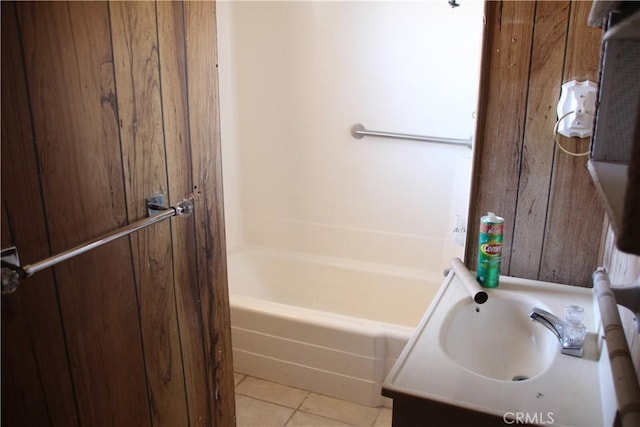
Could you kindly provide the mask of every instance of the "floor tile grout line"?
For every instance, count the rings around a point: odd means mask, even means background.
[[[238,388],[237,387],[247,378],[247,375],[242,374],[241,373],[242,377],[238,382],[237,384],[234,384],[234,390]]]
[[[297,408],[296,410],[293,410],[293,411],[286,421],[282,424],[282,427],[286,427],[297,412]]]
[[[272,403],[276,405],[292,409],[295,411],[299,409],[309,396],[312,392],[306,390],[277,383],[259,378],[243,374],[244,378],[236,385],[235,390],[236,394],[239,394],[243,396],[248,397],[268,403]],[[272,384],[303,392],[305,394],[304,397],[296,407],[288,406],[284,404],[279,403],[266,400],[262,398],[251,395],[241,391],[238,391],[237,388],[240,384],[242,382],[249,377],[261,381]]]
[[[286,427],[290,421],[295,415],[296,413],[301,412],[305,412],[300,410],[301,407],[308,398],[310,396],[311,392],[304,390],[306,391],[306,395],[304,397],[300,402],[285,424],[284,423],[283,427]]]
[[[300,409],[304,403],[309,397],[312,394],[310,393],[312,392],[304,390],[306,391],[306,395],[305,396],[298,405],[296,409],[296,411],[300,410]]]
[[[374,421],[373,422],[371,427],[375,427],[375,426],[382,416],[383,413],[385,408],[384,406],[377,408],[379,409],[378,414]]]
[[[359,424],[352,424],[348,422],[321,414],[311,412],[301,409],[304,403],[313,395],[332,397],[316,393],[306,390],[281,384],[244,374],[236,373],[238,375],[242,375],[242,377],[235,386],[236,394],[268,404],[274,405],[285,409],[292,410],[291,414],[281,427],[286,427],[290,422],[297,412],[301,412],[305,414],[322,418],[327,420],[341,423],[347,425],[357,427]],[[304,397],[296,407],[288,406],[287,405],[271,401],[245,393],[237,391],[238,386],[245,381],[248,377],[266,382],[301,391],[305,393]],[[370,425],[372,427],[378,422],[385,408],[384,406],[374,407],[377,411],[376,416]],[[334,399],[352,403],[352,402],[334,398]]]
[[[341,423],[342,424],[355,427],[359,427],[359,424],[353,424],[344,420],[339,419],[330,417],[326,415],[308,411],[302,409],[298,409],[294,412],[301,412],[310,415],[318,417],[332,421]],[[370,427],[373,427],[377,421],[380,415],[382,408],[374,408],[378,409],[378,413],[375,418],[372,422]]]
[[[371,407],[346,400],[323,394],[310,391],[305,401],[312,395],[318,396],[322,398],[328,398],[337,401],[344,402],[358,406],[364,408],[369,408],[377,410],[378,412],[371,423],[370,427],[374,426],[380,416],[381,412],[384,407],[385,406]],[[320,416],[326,419],[337,421],[343,424],[358,427],[363,427],[359,424],[353,424],[347,421],[335,418],[330,417],[319,413],[303,410],[301,410],[302,412],[313,415]]]
[[[295,415],[295,414],[299,412],[316,417],[322,418],[331,421],[340,423],[346,425],[356,427],[358,425],[349,423],[343,420],[341,420],[324,415],[306,411],[305,410],[293,408],[288,406],[269,401],[262,399],[249,395],[241,393],[236,393],[242,396],[262,402],[268,404],[280,407],[286,409],[292,410],[292,412],[288,419],[283,423],[282,427],[286,427],[287,425]],[[301,403],[298,408],[303,404]],[[376,418],[373,424],[375,424]]]
[[[293,411],[289,418],[285,422],[281,427],[286,427],[296,413],[299,412],[318,417],[328,420],[341,423],[347,425],[357,427],[357,424],[352,424],[343,420],[332,418],[328,416],[320,414],[299,409],[303,403],[312,392],[307,392],[307,395],[303,401],[299,404],[297,409],[292,407],[269,401],[249,395],[242,393],[237,392],[235,393],[251,399],[257,400],[262,402],[280,407],[285,409],[289,409]],[[380,415],[382,408],[375,408],[379,409],[379,413],[374,420],[371,425],[373,426],[378,419]]]
[[[284,405],[280,403],[274,402],[250,395],[244,393],[236,392],[236,394],[238,394],[244,397],[250,398],[256,400],[266,403],[278,406],[284,408],[292,410],[295,412],[297,409],[290,406]]]
[[[284,405],[276,403],[259,398],[249,395],[242,393],[238,393],[236,390],[236,395],[240,395],[240,396],[258,401],[266,404],[275,406],[292,411],[290,416],[289,417],[281,427],[285,427],[286,425],[297,411],[297,410],[291,407]],[[237,406],[236,409],[237,411]]]
[[[353,424],[345,421],[333,418],[323,415],[315,413],[302,410],[296,410],[292,416],[299,412],[316,417],[335,422],[342,424],[346,426],[358,427],[358,425],[357,424]],[[285,426],[286,427],[286,423]]]

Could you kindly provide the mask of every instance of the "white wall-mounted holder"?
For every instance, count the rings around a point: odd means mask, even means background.
[[[595,113],[595,109],[597,93],[597,87],[596,83],[589,81],[579,81],[573,80],[562,85],[561,94],[557,109],[558,120],[557,127],[557,133],[566,137],[574,137],[585,138],[592,136],[593,121]]]

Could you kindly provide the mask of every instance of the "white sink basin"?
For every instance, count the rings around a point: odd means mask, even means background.
[[[464,368],[490,378],[507,381],[519,381],[533,378],[547,370],[558,353],[558,340],[551,332],[528,317],[533,307],[543,308],[543,303],[527,298],[505,297],[496,294],[484,304],[478,305],[468,298],[452,307],[444,320],[440,332],[440,343],[447,356]]]
[[[544,417],[544,425],[552,417],[554,426],[587,426],[600,427],[612,424],[617,410],[610,365],[596,301],[592,289],[501,276],[499,288],[487,289],[488,301],[481,305],[474,303],[462,281],[452,272],[447,278],[406,346],[383,383],[383,394],[388,397],[407,396],[450,408],[454,415],[461,413],[458,408],[479,412],[497,421],[492,425],[503,425],[508,417],[519,416]],[[588,332],[585,342],[583,358],[560,354],[560,345],[555,335],[541,324],[530,319],[529,314],[534,306],[562,317],[565,305],[578,305],[584,308],[584,322]]]

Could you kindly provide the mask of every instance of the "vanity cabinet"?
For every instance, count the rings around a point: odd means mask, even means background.
[[[431,426],[435,427],[444,426],[469,427],[487,427],[496,426],[505,427],[505,422],[502,417],[495,416],[480,412],[458,407],[454,407],[437,402],[396,392],[383,388],[382,394],[393,399],[393,406],[392,427],[426,427]]]

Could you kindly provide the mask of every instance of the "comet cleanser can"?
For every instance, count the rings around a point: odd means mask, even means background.
[[[493,212],[489,212],[486,216],[481,217],[480,223],[479,244],[477,270],[477,279],[482,287],[490,288],[494,288],[498,286],[499,282],[504,223],[504,218],[497,216]]]

